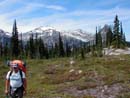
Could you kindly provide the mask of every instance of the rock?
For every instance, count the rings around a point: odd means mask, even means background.
[[[75,71],[76,70],[72,69],[69,71],[71,73]]]
[[[82,70],[78,70],[78,72],[80,75],[83,71]]]

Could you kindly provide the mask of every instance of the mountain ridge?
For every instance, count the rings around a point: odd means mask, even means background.
[[[76,39],[79,40],[83,41],[84,42],[88,42],[88,41],[93,39],[92,35],[87,33],[87,32],[84,31],[80,29],[67,31],[63,30],[65,31],[58,30],[52,27],[45,27],[41,26],[39,27],[34,29],[27,32],[23,33],[23,35],[36,34],[37,32],[38,35],[45,36],[53,36],[57,33],[60,33],[62,37],[65,36],[71,37]]]
[[[10,41],[11,34],[8,32],[3,31],[5,30],[0,29],[0,42],[4,44],[9,41]]]

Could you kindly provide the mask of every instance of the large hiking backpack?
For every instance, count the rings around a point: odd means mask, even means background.
[[[14,61],[10,61],[8,65],[10,66],[12,64],[18,64],[19,69],[22,70],[26,75],[26,66],[25,62],[24,62],[21,60],[12,60]]]

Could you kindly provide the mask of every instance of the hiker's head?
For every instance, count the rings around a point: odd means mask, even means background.
[[[18,64],[11,64],[11,66],[14,71],[18,71],[19,67],[18,69]]]

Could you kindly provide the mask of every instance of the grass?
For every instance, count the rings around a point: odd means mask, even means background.
[[[27,72],[28,92],[26,96],[23,98],[79,98],[71,94],[64,93],[64,91],[74,87],[78,89],[78,90],[82,90],[91,88],[95,88],[96,86],[103,85],[111,85],[117,83],[121,83],[125,85],[130,86],[128,81],[130,80],[130,56],[128,55],[122,55],[120,56],[111,56],[99,58],[97,57],[87,58],[83,60],[79,59],[75,59],[75,64],[71,65],[70,64],[70,58],[61,58],[46,60],[26,60],[27,64]],[[9,69],[1,59],[0,64],[0,86],[1,84],[0,91],[0,98],[5,98],[4,95],[4,82],[6,74]],[[126,92],[122,92],[117,98],[128,98],[130,97],[130,93]],[[82,97],[81,98],[95,98],[95,97],[88,95],[86,95]],[[78,73],[79,70],[83,71],[81,72],[83,73]],[[72,73],[69,71],[73,69]]]

